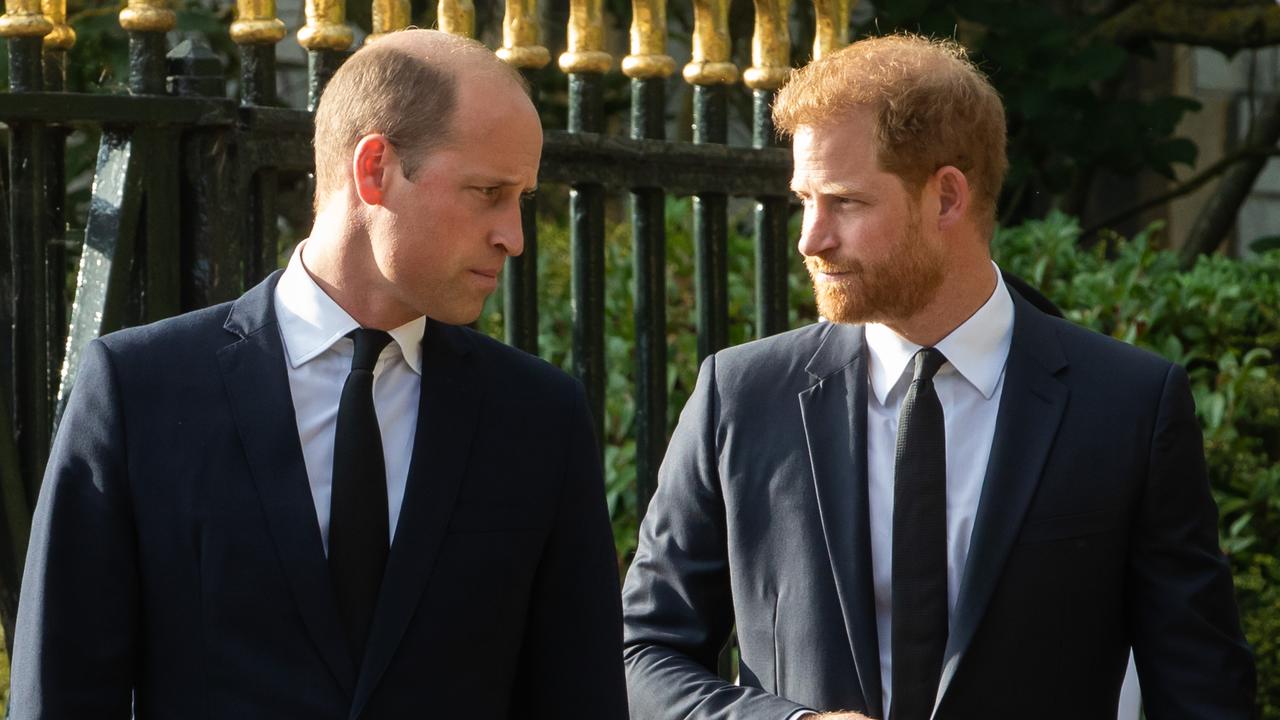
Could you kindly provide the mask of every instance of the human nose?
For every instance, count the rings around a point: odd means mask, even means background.
[[[832,230],[828,211],[823,207],[819,200],[814,199],[806,203],[803,211],[802,228],[798,244],[798,251],[806,257],[818,255],[837,246],[835,235]]]
[[[523,227],[523,218],[521,210],[521,202],[512,203],[510,208],[502,214],[498,224],[491,233],[491,243],[509,256],[518,256],[522,254],[524,248]]]

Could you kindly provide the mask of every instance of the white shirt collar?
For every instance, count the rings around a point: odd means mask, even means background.
[[[948,360],[939,373],[957,372],[988,400],[993,396],[1005,367],[1012,337],[1014,306],[998,268],[992,263],[996,278],[995,289],[984,305],[935,346]],[[903,338],[883,324],[870,323],[865,326],[865,334],[871,357],[869,377],[874,395],[882,405],[902,376],[913,356],[922,347]]]
[[[288,362],[295,369],[318,356],[360,325],[320,288],[303,265],[302,254],[305,239],[295,250],[277,285],[274,298],[277,316]],[[408,366],[421,375],[421,345],[426,321],[425,317],[420,317],[389,331]]]

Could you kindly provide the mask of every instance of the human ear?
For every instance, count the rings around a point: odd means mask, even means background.
[[[386,181],[389,176],[389,170],[395,163],[394,150],[384,135],[374,134],[360,138],[354,151],[352,168],[355,191],[362,202],[367,205],[382,205]]]
[[[958,168],[948,165],[940,168],[933,174],[932,183],[936,189],[938,201],[938,215],[937,220],[939,229],[945,229],[954,225],[966,217],[971,201],[971,190],[966,177]]]

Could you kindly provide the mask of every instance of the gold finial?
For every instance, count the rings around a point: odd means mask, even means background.
[[[237,18],[230,28],[230,34],[233,41],[241,45],[270,45],[279,42],[286,34],[286,28],[283,22],[276,17],[276,0],[237,0]]]
[[[814,0],[816,16],[816,28],[812,59],[816,61],[848,45],[848,30],[850,13],[852,6],[851,0]]]
[[[559,67],[566,73],[592,73],[601,74],[606,72],[612,67],[612,57],[603,51],[604,39],[604,29],[603,4],[602,0],[570,0],[570,15],[568,29],[568,50],[559,57]]]
[[[347,50],[353,41],[353,31],[345,24],[345,0],[306,0],[305,5],[306,24],[297,32],[298,43],[308,51],[337,50]]]
[[[730,60],[730,38],[728,28],[728,18],[729,0],[694,0],[695,22],[691,62],[684,67],[683,76],[688,83],[698,85],[731,84],[738,80],[738,69]]]
[[[371,25],[373,32],[366,39],[366,43],[373,42],[388,34],[405,28],[409,25],[411,12],[410,0],[373,0]]]
[[[539,44],[539,22],[537,14],[537,0],[507,0],[503,24],[503,47],[497,51],[498,57],[513,67],[521,69],[539,69],[550,63],[550,52]]]
[[[176,15],[173,10],[169,9],[167,0],[129,0],[127,7],[119,13],[119,21],[122,28],[131,32],[168,32],[176,27]]]
[[[752,44],[752,66],[743,73],[743,83],[753,90],[775,90],[784,84],[790,73],[790,41],[788,23],[790,0],[755,0],[755,23]]]
[[[66,0],[42,0],[42,13],[52,24],[52,30],[49,34],[44,36],[43,47],[47,50],[68,50],[75,45],[76,35],[74,31],[67,23]]]
[[[633,0],[633,19],[630,30],[631,42],[631,53],[623,59],[621,69],[626,76],[637,79],[646,78],[667,78],[675,71],[675,60],[666,54],[666,0]]]
[[[437,14],[439,29],[444,32],[454,35],[470,38],[475,38],[475,9],[472,0],[439,0]]]
[[[50,33],[54,28],[53,24],[42,12],[40,0],[5,0],[5,14],[0,17],[0,37],[8,38],[43,37]]]

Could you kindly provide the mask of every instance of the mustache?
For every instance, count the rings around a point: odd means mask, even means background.
[[[851,260],[843,262],[832,262],[816,256],[805,258],[805,266],[811,275],[824,274],[857,273],[861,273],[863,269],[862,263],[855,260]]]

